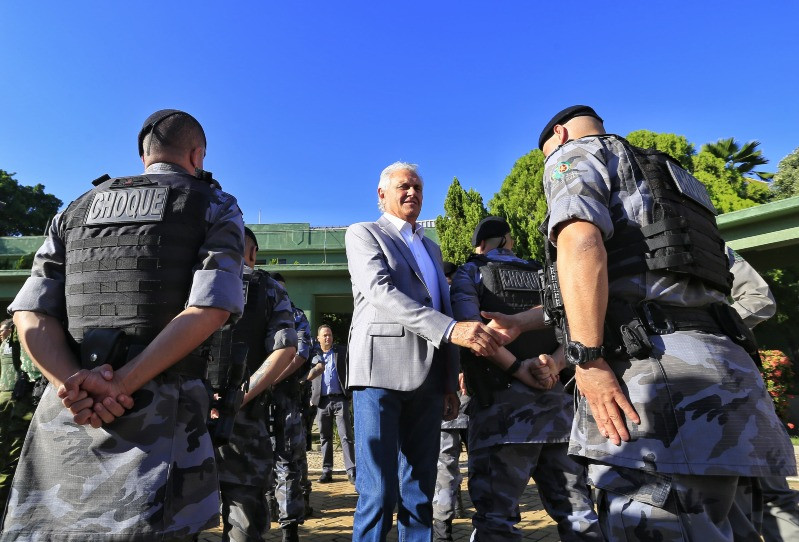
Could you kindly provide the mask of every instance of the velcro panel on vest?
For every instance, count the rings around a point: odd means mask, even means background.
[[[640,149],[630,146],[630,151],[635,158],[634,164],[644,176],[655,199],[650,223],[639,228],[629,223],[618,226],[613,236],[606,244],[608,252],[608,275],[611,280],[625,275],[647,271],[660,271],[671,272],[684,277],[695,277],[707,285],[728,294],[730,290],[732,277],[729,272],[724,243],[719,233],[713,212],[695,200],[681,193],[677,188],[667,166],[667,162],[677,163],[663,153],[649,149]]]
[[[151,176],[170,187],[162,221],[131,222],[86,224],[87,210],[96,192],[108,192],[111,181],[104,182],[95,190],[83,195],[65,212],[66,276],[67,311],[70,334],[79,342],[86,328],[118,328],[137,335],[144,344],[150,340],[184,308],[191,286],[192,275],[207,228],[205,217],[210,200],[211,189],[186,174]]]

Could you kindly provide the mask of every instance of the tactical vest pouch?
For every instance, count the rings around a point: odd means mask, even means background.
[[[247,345],[243,343],[232,343],[231,348],[231,360],[227,373],[226,389],[220,390],[219,399],[214,402],[213,406],[217,409],[219,417],[209,421],[209,430],[214,446],[226,445],[231,439],[236,416],[240,409],[247,389],[248,378],[246,361],[247,353]]]
[[[90,370],[105,364],[109,364],[116,371],[126,363],[128,358],[128,344],[126,334],[122,329],[110,328],[94,328],[85,332],[80,348],[81,367]]]

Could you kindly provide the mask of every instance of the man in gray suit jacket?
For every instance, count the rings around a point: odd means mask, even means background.
[[[398,521],[401,540],[430,542],[432,530],[432,506],[442,417],[452,420],[458,411],[457,387],[458,361],[456,345],[472,348],[478,355],[491,355],[506,338],[479,322],[456,322],[452,317],[448,286],[442,270],[443,264],[439,247],[423,235],[423,227],[416,222],[421,210],[423,184],[416,165],[398,162],[383,170],[378,188],[378,207],[385,213],[375,222],[356,223],[348,228],[345,239],[349,270],[353,287],[354,309],[349,341],[348,387],[354,390],[355,441],[358,472],[356,487],[360,495],[356,509],[353,530],[353,541],[384,541],[391,527],[394,507],[398,504]]]

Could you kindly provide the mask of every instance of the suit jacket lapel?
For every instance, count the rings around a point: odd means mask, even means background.
[[[392,240],[399,251],[407,261],[421,282],[427,287],[422,275],[421,270],[409,247],[407,245],[397,229],[390,221],[383,216],[381,216],[377,223],[381,228]]]

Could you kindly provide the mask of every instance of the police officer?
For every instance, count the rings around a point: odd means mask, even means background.
[[[564,361],[552,329],[527,332],[502,349],[498,355],[503,365],[502,369],[463,351],[461,361],[472,400],[469,405],[469,492],[475,507],[473,539],[481,542],[497,540],[521,540],[521,532],[514,526],[519,520],[519,501],[532,475],[545,508],[556,523],[561,540],[603,540],[586,482],[584,469],[567,456],[568,437],[573,417],[572,401],[556,378]],[[476,253],[454,274],[451,292],[454,315],[457,320],[480,320],[480,310],[513,312],[539,306],[541,298],[538,278],[539,262],[519,259],[513,252],[513,241],[507,221],[499,217],[488,217],[479,223],[471,239]],[[535,382],[529,382],[528,365],[537,366],[540,354],[553,354],[554,358],[544,355],[551,370],[538,375]],[[512,363],[505,365],[509,356]]]
[[[258,247],[257,238],[250,228],[245,228],[244,275],[247,293],[243,315],[233,330],[234,340],[248,344],[247,364],[251,374],[248,391],[245,396],[243,406],[236,416],[232,436],[229,443],[217,448],[223,524],[223,541],[246,542],[262,540],[270,525],[264,493],[274,468],[273,445],[267,423],[268,391],[292,360],[297,348],[297,335],[294,329],[292,306],[285,289],[265,271],[254,269]]]
[[[784,433],[754,362],[746,353],[745,327],[725,301],[730,289],[729,262],[715,223],[715,210],[704,187],[672,158],[653,150],[636,149],[619,136],[606,134],[601,117],[589,106],[572,106],[555,115],[540,134],[539,146],[546,156],[544,184],[550,214],[545,234],[557,248],[556,265],[566,318],[566,352],[570,363],[576,366],[576,382],[580,392],[569,451],[588,462],[589,482],[599,489],[598,510],[604,534],[612,540],[629,539],[644,531],[661,540],[731,540],[735,537],[758,539],[750,523],[746,531],[731,532],[729,515],[739,477],[793,474],[796,464],[787,439],[770,437]]]
[[[213,448],[205,424],[209,403],[204,380],[208,350],[198,347],[219,327],[242,312],[241,257],[243,249],[242,216],[236,202],[202,168],[206,150],[205,132],[193,116],[177,110],[159,110],[146,120],[137,140],[145,170],[141,175],[113,179],[106,176],[54,218],[35,258],[31,274],[10,307],[22,344],[50,382],[31,424],[15,477],[0,540],[182,540],[217,523],[219,504]]]
[[[2,362],[0,369],[0,506],[5,506],[24,440],[34,412],[46,384],[41,373],[35,366],[25,350],[20,346],[12,320],[8,319],[0,323],[0,335],[3,339],[0,349],[0,358]]]
[[[296,542],[298,538],[298,526],[304,522],[306,510],[309,506],[311,485],[307,475],[307,462],[305,424],[302,414],[302,390],[301,377],[308,372],[311,343],[310,325],[304,312],[291,303],[298,343],[297,351],[290,365],[282,372],[273,391],[273,409],[274,433],[272,437],[275,455],[275,477],[271,488],[270,501],[277,505],[283,542]],[[285,279],[277,272],[274,277],[285,288]]]

